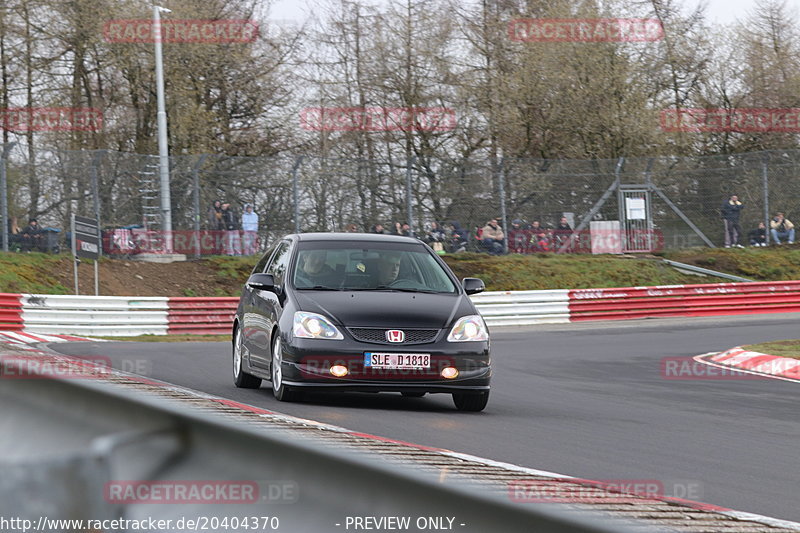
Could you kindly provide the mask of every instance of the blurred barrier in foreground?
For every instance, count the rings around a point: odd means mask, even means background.
[[[657,317],[683,317],[791,312],[800,312],[800,281],[729,283],[571,290],[491,291],[472,296],[473,301],[489,326],[515,326],[597,320],[615,320]],[[53,334],[120,336],[182,334],[225,334],[231,331],[235,311],[238,304],[238,297],[109,297],[0,294],[0,330]]]
[[[0,439],[0,517],[13,517],[17,524],[3,530],[73,531],[194,530],[317,532],[351,530],[354,517],[389,520],[398,517],[453,525],[446,528],[467,533],[487,531],[561,533],[620,532],[633,530],[613,519],[540,504],[519,504],[466,479],[397,466],[360,449],[360,453],[287,431],[285,419],[277,420],[272,428],[220,416],[240,404],[213,404],[198,397],[73,359],[36,352],[23,353],[0,349],[0,431],[15,437]],[[400,528],[372,527],[383,531]],[[259,409],[264,417],[273,414]]]

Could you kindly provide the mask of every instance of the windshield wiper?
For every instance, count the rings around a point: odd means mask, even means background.
[[[374,290],[386,290],[402,292],[421,293],[438,293],[439,291],[430,290],[428,289],[406,288],[396,287],[392,287],[385,285],[380,285],[376,287],[375,286]]]
[[[296,287],[297,290],[320,290],[337,291],[341,291],[345,289],[340,288],[324,286],[320,285],[315,285],[317,286],[309,287]]]

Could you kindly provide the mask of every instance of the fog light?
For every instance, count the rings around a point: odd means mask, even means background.
[[[441,372],[441,376],[446,379],[452,379],[456,378],[459,374],[459,370],[453,367],[445,367]]]
[[[330,368],[330,373],[336,377],[342,377],[346,376],[349,372],[347,368],[345,366],[341,365],[335,365]]]

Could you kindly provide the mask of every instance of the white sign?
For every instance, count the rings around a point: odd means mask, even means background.
[[[645,198],[626,198],[627,220],[646,220],[645,202]]]

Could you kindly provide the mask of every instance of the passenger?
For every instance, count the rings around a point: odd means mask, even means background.
[[[301,252],[298,261],[295,283],[298,287],[304,287],[308,288],[316,286],[333,287],[337,287],[340,281],[339,276],[326,262],[327,258],[327,250],[311,250],[309,251]]]

